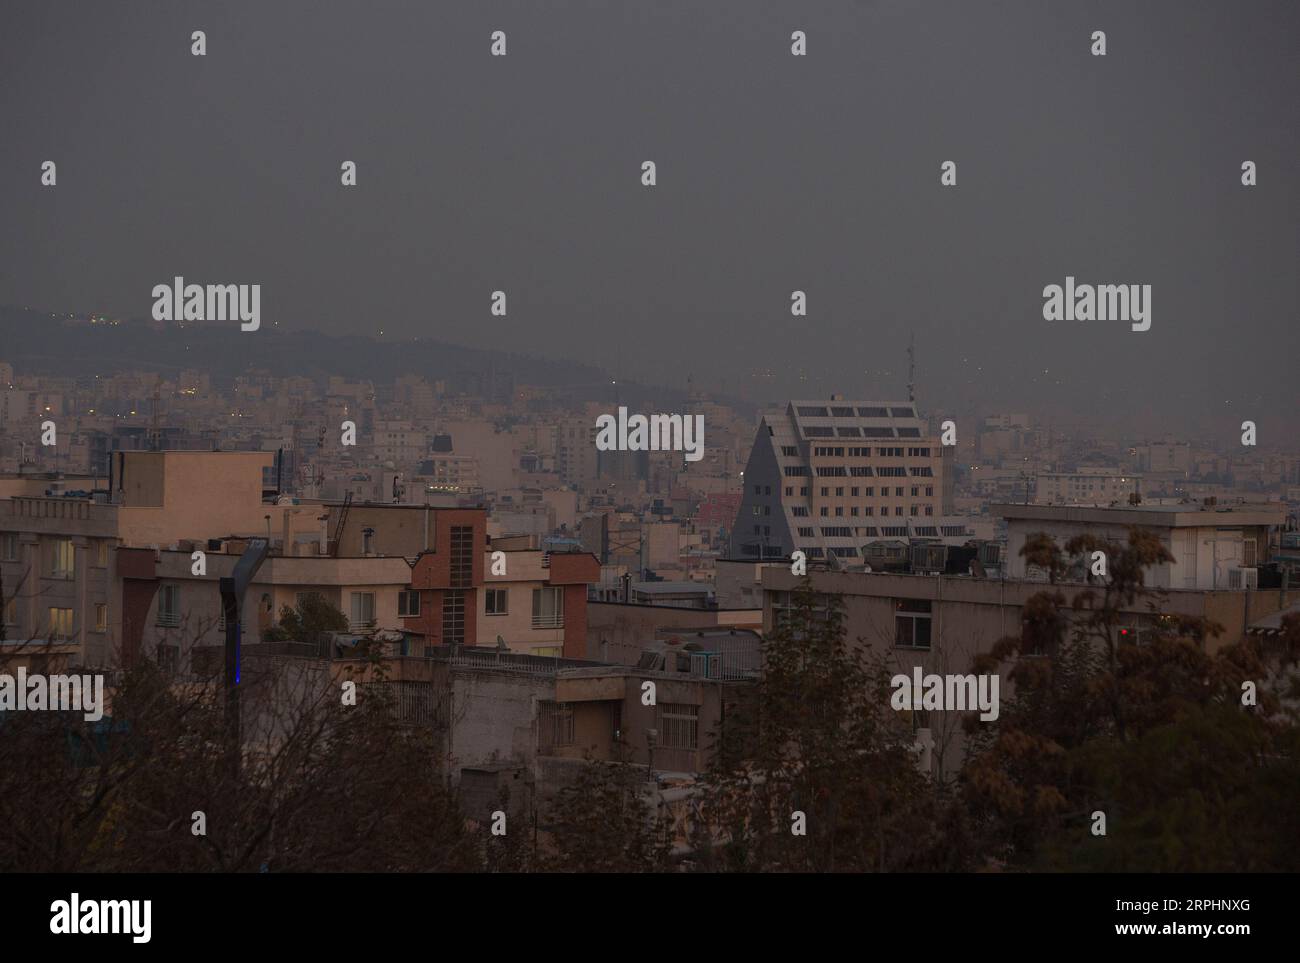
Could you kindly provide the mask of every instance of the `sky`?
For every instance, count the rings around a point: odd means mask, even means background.
[[[1300,4],[1285,0],[767,2],[763,0],[547,2],[77,2],[5,0],[0,19],[0,303],[144,318],[158,282],[261,283],[263,316],[290,328],[438,340],[601,364],[618,376],[680,387],[686,380],[761,401],[830,394],[877,399],[905,395],[907,341],[916,338],[920,400],[955,412],[977,406],[1104,418],[1151,433],[1215,435],[1253,417],[1266,439],[1295,431],[1300,404],[1300,170]],[[1151,284],[1151,330],[1134,333],[1124,321],[1044,321],[1043,289],[1070,276],[1085,284]],[[507,316],[489,314],[492,291],[507,292]],[[807,292],[807,317],[791,316],[792,291]],[[506,31],[507,56],[490,56],[492,31]],[[57,186],[41,186],[43,161],[57,162]],[[191,55],[192,31],[206,31],[207,56]],[[357,163],[357,186],[340,184],[342,162]],[[805,31],[807,56],[791,55],[792,31]],[[1257,186],[1241,185],[1244,160],[1257,164]],[[956,163],[956,187],[939,183],[944,161]],[[641,185],[642,162],[656,163],[657,185]],[[1092,56],[1093,31],[1106,32],[1106,56]]]

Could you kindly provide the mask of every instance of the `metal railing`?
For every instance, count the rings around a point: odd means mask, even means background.
[[[592,664],[584,660],[568,659],[562,657],[540,656],[498,650],[478,651],[462,649],[458,647],[425,647],[425,658],[445,662],[454,667],[512,672],[534,675],[549,676],[564,668],[588,666]]]

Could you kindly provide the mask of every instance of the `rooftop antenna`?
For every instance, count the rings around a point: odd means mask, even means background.
[[[908,361],[908,399],[910,403],[914,403],[915,371],[914,333],[910,337],[909,346],[907,351]]]

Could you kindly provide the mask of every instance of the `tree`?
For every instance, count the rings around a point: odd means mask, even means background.
[[[308,593],[302,596],[295,607],[286,606],[282,607],[279,623],[262,633],[263,642],[295,642],[316,645],[326,632],[348,632],[350,625],[346,615],[318,593]]]
[[[1123,545],[1084,534],[1064,546],[1069,557],[1105,551],[1109,577],[1074,593],[1069,602],[1057,587],[1028,599],[1020,634],[1003,639],[975,661],[975,671],[1004,671],[1015,687],[994,724],[972,727],[971,754],[962,773],[963,799],[983,857],[1013,865],[1050,868],[1176,871],[1296,868],[1295,818],[1284,799],[1300,788],[1295,726],[1275,692],[1263,687],[1257,707],[1243,706],[1243,681],[1263,681],[1270,676],[1258,645],[1251,640],[1207,652],[1207,642],[1223,630],[1208,619],[1162,614],[1163,593],[1145,587],[1145,570],[1171,558],[1154,534],[1134,528]],[[1065,572],[1064,555],[1035,538],[1021,552],[1051,574]],[[1146,606],[1151,625],[1140,643],[1131,629],[1133,609]],[[1106,815],[1106,835],[1092,834],[1094,812]]]
[[[934,795],[915,765],[911,728],[890,706],[889,674],[881,661],[867,660],[861,649],[844,641],[842,600],[836,595],[817,595],[806,577],[792,594],[792,604],[763,643],[764,671],[762,681],[739,696],[715,742],[714,762],[705,786],[704,825],[698,845],[703,868],[751,871],[885,871],[928,867],[935,860]]]
[[[176,684],[146,659],[126,672],[113,697],[111,722],[105,727],[50,713],[16,713],[6,720],[0,754],[0,868],[9,871],[453,871],[478,868],[475,842],[466,836],[460,811],[442,783],[429,731],[401,724],[382,661],[376,655],[362,678],[356,705],[345,704],[327,662],[248,658],[243,680],[246,721],[241,764],[237,773],[223,763],[224,724],[220,681]]]
[[[563,872],[662,872],[672,867],[668,825],[648,798],[654,787],[648,787],[646,768],[629,762],[619,742],[619,757],[612,761],[586,760],[576,781],[560,790],[547,818],[549,839],[540,863],[544,869]]]

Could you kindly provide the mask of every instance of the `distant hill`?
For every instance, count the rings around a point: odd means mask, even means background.
[[[356,336],[340,337],[310,332],[267,329],[247,333],[239,331],[237,323],[155,328],[148,322],[133,320],[116,325],[79,323],[43,311],[0,305],[0,358],[24,373],[76,376],[102,374],[121,369],[177,370],[196,367],[219,379],[232,378],[252,368],[265,368],[279,375],[342,376],[352,379],[387,382],[400,375],[415,374],[430,380],[456,377],[467,372],[511,374],[518,383],[561,386],[596,384],[608,378],[599,368],[583,363],[535,358],[502,351],[483,350],[429,340],[391,342]]]

